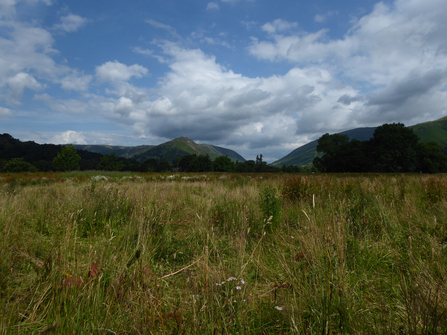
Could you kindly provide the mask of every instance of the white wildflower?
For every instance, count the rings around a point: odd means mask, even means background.
[[[236,286],[236,290],[241,290],[243,288],[240,286]]]
[[[234,277],[231,277],[226,280],[228,281],[235,281],[238,279]]]
[[[277,306],[274,307],[274,308],[279,311],[283,310],[283,307]]]
[[[101,175],[96,175],[98,176],[94,176],[90,178],[91,180],[96,181],[107,181],[109,178],[105,176]]]

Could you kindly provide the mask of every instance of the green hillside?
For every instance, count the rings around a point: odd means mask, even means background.
[[[96,145],[74,145],[75,149],[80,150],[85,150],[91,152],[99,153],[103,155],[111,154],[111,153],[115,152],[117,156],[128,158],[130,158],[137,154],[139,154],[150,149],[154,147],[154,145],[144,145],[131,147],[123,146]]]
[[[199,146],[203,148],[208,153],[212,160],[213,160],[218,157],[224,155],[228,156],[231,160],[235,162],[237,161],[241,162],[245,162],[247,160],[240,155],[236,152],[232,150],[220,147],[207,144],[199,144]]]
[[[206,151],[193,141],[185,137],[180,137],[171,141],[163,143],[133,156],[137,161],[143,161],[147,159],[154,158],[158,160],[166,159],[171,162],[175,162],[179,158],[186,155],[196,154],[199,155],[207,155]]]
[[[435,141],[443,147],[447,147],[447,117],[444,117],[437,120],[423,123],[414,125],[409,127],[413,129],[416,134],[420,137],[422,142],[426,143],[428,142]]]
[[[273,166],[278,167],[285,165],[287,166],[294,165],[302,166],[307,165],[311,165],[314,158],[317,157],[317,153],[316,148],[319,140],[316,140],[311,142],[296,149],[286,156],[272,163]],[[362,141],[369,140],[373,135],[375,127],[370,127],[368,128],[358,128],[342,132],[339,134],[347,135],[351,139],[356,139]]]

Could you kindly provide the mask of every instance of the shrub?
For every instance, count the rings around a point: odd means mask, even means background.
[[[4,166],[4,170],[7,172],[12,172],[16,173],[23,172],[37,172],[37,169],[31,164],[23,160],[23,158],[13,158]]]

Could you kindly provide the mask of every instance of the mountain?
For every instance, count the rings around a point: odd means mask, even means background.
[[[288,166],[293,165],[303,166],[312,164],[313,159],[318,155],[316,148],[318,144],[318,140],[316,140],[311,142],[296,149],[289,154],[279,160],[276,161],[271,164],[276,167],[280,167],[284,165]],[[362,141],[368,140],[373,137],[373,134],[376,128],[374,127],[368,127],[364,128],[358,128],[342,132],[338,134],[347,135],[351,140],[356,139]]]
[[[205,150],[211,158],[213,160],[218,157],[223,155],[228,157],[233,161],[245,162],[247,160],[240,155],[236,152],[232,150],[220,147],[207,144],[199,144],[199,146]]]
[[[138,161],[142,161],[153,158],[160,160],[165,159],[171,162],[175,162],[178,158],[187,155],[197,154],[198,155],[207,155],[206,151],[193,141],[185,137],[180,137],[170,141],[166,142],[144,151],[140,153],[136,154],[132,157]]]
[[[179,158],[183,156],[195,154],[200,155],[209,155],[212,160],[222,155],[226,155],[234,161],[239,160],[241,163],[247,161],[240,155],[232,150],[208,144],[198,144],[191,140],[185,137],[180,137],[170,141],[166,142],[156,146],[154,145],[144,145],[132,147],[100,145],[73,145],[76,149],[99,153],[106,155],[115,152],[117,156],[134,159],[141,162],[151,158],[159,160],[165,159],[171,162],[175,162]]]
[[[436,120],[414,125],[409,127],[413,129],[416,134],[420,137],[421,141],[425,143],[429,142],[434,141],[441,145],[443,148],[447,146],[447,116]]]

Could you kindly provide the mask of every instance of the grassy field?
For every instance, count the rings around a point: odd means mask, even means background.
[[[0,175],[0,334],[371,334],[445,334],[447,329],[447,177],[422,175],[330,175],[144,174],[136,175],[117,173],[90,173],[31,174]]]

